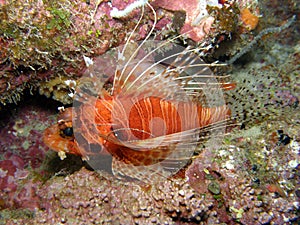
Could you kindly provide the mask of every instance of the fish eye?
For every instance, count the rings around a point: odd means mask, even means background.
[[[73,135],[73,128],[71,127],[66,127],[66,128],[62,130],[62,132],[65,136],[72,137]]]

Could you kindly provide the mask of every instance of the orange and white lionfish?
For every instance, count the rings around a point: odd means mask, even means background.
[[[220,82],[220,78],[213,75],[207,64],[200,59],[201,48],[182,47],[173,43],[180,37],[178,36],[168,41],[158,42],[148,40],[155,26],[155,22],[151,30],[145,40],[138,45],[129,38],[124,46],[112,50],[96,59],[92,60],[86,57],[87,71],[77,84],[73,107],[61,111],[57,123],[45,130],[44,135],[44,141],[47,146],[60,153],[67,153],[79,155],[86,160],[93,168],[97,168],[104,154],[110,153],[112,160],[112,172],[117,177],[129,177],[148,182],[170,176],[176,173],[189,162],[202,138],[203,133],[216,131],[218,137],[222,133],[230,116],[230,110],[226,105],[222,94],[223,90],[231,87],[231,83]],[[147,4],[154,13],[155,12],[151,5]]]

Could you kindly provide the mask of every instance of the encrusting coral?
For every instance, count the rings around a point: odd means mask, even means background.
[[[254,30],[256,27],[259,21],[259,19],[257,15],[252,14],[248,8],[245,8],[241,10],[241,19],[245,26],[250,30]]]
[[[79,1],[56,1],[46,2],[38,0],[32,1],[24,1],[1,1],[0,6],[0,15],[2,19],[0,27],[0,65],[1,69],[0,76],[0,102],[2,106],[8,103],[17,103],[26,89],[32,91],[40,88],[40,93],[45,93],[48,97],[52,96],[63,104],[70,103],[68,96],[63,96],[64,91],[53,93],[48,92],[53,86],[53,80],[60,78],[62,82],[57,85],[62,89],[68,89],[64,82],[65,79],[79,79],[85,68],[82,56],[95,57],[111,48],[122,44],[132,31],[139,19],[140,9],[135,9],[143,5],[134,6],[134,0],[126,1],[98,1],[94,0],[85,2]],[[150,1],[157,13],[158,21],[156,25],[154,35],[158,39],[172,35],[178,31],[182,34],[189,32],[186,36],[196,42],[202,41],[208,45],[217,40],[213,39],[220,34],[230,35],[238,21],[238,12],[239,2],[218,4],[217,1],[194,0],[186,2],[176,1],[170,6],[163,1]],[[133,36],[134,41],[143,39],[149,31],[153,23],[153,19],[150,12],[146,11],[137,31]],[[135,7],[124,16],[120,18],[110,12],[121,12],[132,5]],[[197,11],[193,12],[196,7]],[[138,3],[143,1],[136,1]]]
[[[0,38],[1,46],[1,77],[0,81],[1,87],[0,91],[1,95],[0,102],[4,104],[18,101],[19,95],[23,93],[24,86],[34,88],[41,85],[47,86],[46,81],[54,77],[67,77],[75,79],[80,76],[84,68],[83,55],[91,56],[100,54],[105,52],[108,48],[119,45],[133,28],[138,20],[138,14],[133,15],[133,20],[118,20],[114,19],[109,15],[112,7],[107,1],[90,1],[86,2],[78,1],[57,1],[45,2],[37,0],[35,1],[5,1],[0,4],[1,9],[0,14],[2,19],[1,24]],[[121,2],[115,1],[113,6],[117,7]],[[136,33],[136,40],[144,37]],[[63,97],[61,102],[65,103]],[[146,22],[150,18],[145,18]]]

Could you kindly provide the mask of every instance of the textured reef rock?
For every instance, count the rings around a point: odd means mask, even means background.
[[[109,13],[112,7],[107,1],[55,1],[47,2],[36,0],[38,1],[13,1],[5,2],[0,5],[1,9],[1,30],[0,35],[1,47],[1,78],[0,82],[1,104],[16,102],[25,87],[35,88],[41,85],[44,91],[52,87],[61,88],[52,83],[52,79],[61,78],[61,82],[56,85],[65,87],[61,89],[69,88],[63,82],[68,78],[75,78],[81,75],[82,71],[84,70],[83,55],[93,56],[103,53],[109,48],[117,45],[123,42],[126,35],[131,32],[135,24],[136,17],[132,20],[122,21],[111,18]],[[62,93],[54,93],[54,97],[66,104],[71,102],[71,98],[66,101],[65,96],[66,92],[63,89]],[[50,87],[46,83],[50,80]]]
[[[119,21],[110,17],[109,13],[112,7],[107,1],[53,1],[49,2],[37,1],[13,1],[0,4],[2,21],[0,34],[1,46],[1,87],[0,91],[2,104],[12,102],[16,102],[26,85],[30,87],[42,86],[42,93],[54,86],[58,90],[62,85],[65,89],[69,88],[63,82],[68,78],[75,78],[81,75],[82,71],[84,70],[83,55],[98,55],[104,52],[109,48],[117,45],[123,42],[126,35],[131,32],[135,24],[135,20],[125,21]],[[54,93],[55,98],[66,104],[71,102],[70,98],[67,102],[64,96],[66,93],[63,89],[62,93]],[[61,78],[60,83],[51,81],[56,78]],[[46,83],[50,80],[50,88]]]
[[[76,81],[85,69],[83,56],[96,57],[111,48],[122,44],[133,30],[139,18],[140,10],[135,8],[132,13],[127,12],[123,18],[112,17],[110,13],[114,9],[118,12],[126,9],[135,0],[125,1],[98,1],[94,0],[88,1],[55,1],[47,2],[38,0],[32,1],[1,1],[0,6],[0,15],[1,19],[0,32],[0,100],[2,107],[8,103],[17,103],[26,89],[32,91],[38,89],[40,93],[66,104],[72,103],[72,98],[68,96],[70,87],[66,84],[66,80]],[[222,1],[222,4],[217,1],[194,0],[190,1],[174,1],[171,6],[164,1],[149,1],[155,9],[158,20],[153,34],[157,39],[164,38],[179,32],[185,36],[197,42],[201,41],[208,44],[215,42],[220,42],[225,38],[215,38],[221,35],[230,36],[230,32],[236,32],[238,26],[245,27],[249,25],[241,23],[239,9],[247,8],[257,16],[257,2],[248,0],[239,2]],[[154,17],[150,9],[146,7],[143,19],[132,37],[135,41],[144,39],[153,25]],[[244,31],[237,31],[243,34]]]
[[[39,194],[45,198],[45,202],[50,204],[44,208],[47,210],[37,212],[37,221],[46,223],[53,222],[57,223],[63,220],[72,223],[74,222],[103,224],[107,223],[120,224],[157,224],[164,221],[170,224],[174,223],[174,220],[198,221],[207,216],[212,205],[211,201],[206,201],[181,180],[175,181],[165,181],[155,187],[144,187],[134,183],[126,183],[117,181],[108,175],[98,174],[83,169],[78,172],[65,178],[58,179],[45,189],[41,189]],[[63,210],[58,214],[52,209],[59,208]],[[77,196],[74,198],[70,196]]]
[[[43,110],[33,101],[28,101],[28,102],[20,104],[18,109],[13,109],[1,112],[0,133],[0,178],[1,176],[0,185],[1,189],[0,196],[0,209],[11,208],[24,208],[32,210],[37,206],[37,199],[35,194],[37,186],[33,178],[35,173],[40,175],[37,176],[43,176],[44,172],[40,168],[46,156],[46,149],[42,141],[42,133],[49,122],[53,121],[54,117],[51,117],[51,111],[47,110]]]
[[[0,220],[2,224],[147,224],[255,224],[295,224],[299,218],[299,172],[300,132],[298,120],[300,115],[297,104],[300,85],[298,64],[299,60],[299,45],[283,50],[281,45],[275,45],[268,55],[258,55],[258,60],[247,66],[237,67],[232,73],[241,86],[240,90],[250,90],[245,93],[240,92],[242,102],[235,101],[236,105],[247,103],[246,108],[251,117],[245,125],[252,128],[245,130],[238,129],[226,137],[222,146],[216,152],[206,149],[176,178],[171,178],[151,186],[136,182],[126,182],[117,180],[107,171],[90,171],[82,167],[78,160],[72,161],[71,155],[62,161],[52,156],[52,162],[55,166],[55,174],[47,175],[49,171],[45,165],[50,165],[45,158],[50,157],[48,149],[39,142],[42,130],[46,126],[53,123],[52,112],[31,100],[20,105],[17,111],[13,110],[13,117],[7,117],[1,125],[1,150],[0,173],[1,179]],[[270,103],[259,109],[251,108],[258,98],[263,99],[263,95]],[[281,73],[278,80],[278,68],[270,65],[278,62],[286,71]],[[74,163],[78,163],[77,172],[67,171]],[[286,56],[284,60],[275,53],[279,50]],[[250,79],[255,79],[255,86],[259,90],[253,88]],[[54,110],[57,104],[48,106]],[[262,113],[260,117],[252,113]],[[43,102],[43,98],[36,101]]]
[[[54,174],[65,168],[61,160],[57,159],[51,160],[55,154],[46,147],[42,140],[43,132],[47,126],[56,120],[54,114],[58,105],[56,102],[48,102],[45,104],[45,97],[35,98],[30,97],[29,100],[21,102],[17,108],[8,108],[0,113],[0,189],[0,209],[28,209],[33,212],[35,208],[40,208],[40,201],[36,193],[43,181]],[[70,172],[69,169],[82,166],[82,162],[79,161],[70,163],[74,166],[68,166],[66,172]]]

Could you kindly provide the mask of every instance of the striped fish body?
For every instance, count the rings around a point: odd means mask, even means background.
[[[119,140],[126,141],[141,140],[173,134],[193,129],[197,129],[224,120],[230,116],[230,110],[225,105],[212,108],[206,108],[192,102],[180,102],[162,99],[162,98],[149,96],[151,97],[142,97],[137,100],[132,102],[132,99],[116,99],[109,103],[113,106],[111,110],[115,110],[108,116],[111,120],[110,123],[114,124],[111,129],[118,138]],[[106,122],[100,114],[100,118],[96,123]],[[104,101],[99,104],[99,110],[106,102]]]
[[[161,154],[158,150],[146,149],[137,151],[124,146],[132,141],[145,140],[156,137],[178,133],[189,130],[204,127],[210,124],[225,120],[226,118],[230,117],[230,111],[225,105],[213,108],[205,108],[200,105],[189,102],[179,102],[169,101],[156,97],[149,97],[141,98],[132,105],[132,99],[120,99],[98,99],[94,107],[82,106],[76,115],[77,121],[81,121],[80,131],[81,137],[76,141],[73,135],[69,136],[62,134],[65,129],[72,126],[72,108],[68,108],[63,112],[61,112],[57,123],[45,130],[44,135],[44,141],[52,150],[61,151],[86,157],[90,155],[108,152],[114,156],[121,158],[128,163],[132,163],[136,165],[146,165],[155,163],[166,158],[170,150],[166,150],[165,146],[161,146]],[[79,148],[77,141],[86,143],[86,148]],[[119,113],[125,111],[128,107],[130,112],[125,114]],[[111,125],[117,121],[119,125]],[[128,102],[129,107],[125,106]]]
[[[96,101],[94,108],[86,106],[80,110],[81,114],[77,119],[82,122],[80,133],[81,137],[85,139],[79,141],[87,143],[86,148],[78,150],[75,154],[87,157],[96,153],[108,152],[114,157],[121,159],[127,163],[131,163],[135,165],[145,165],[154,164],[165,159],[173,149],[160,143],[154,148],[149,143],[142,146],[138,144],[141,140],[150,140],[157,137],[164,137],[173,134],[171,142],[176,145],[176,139],[180,140],[181,131],[195,130],[213,123],[224,120],[230,116],[230,111],[225,105],[213,108],[204,108],[200,105],[195,104],[191,102],[177,102],[165,100],[157,97],[139,97],[137,101],[127,98],[123,96],[122,98],[100,99]],[[99,145],[98,151],[95,151],[95,145]],[[177,138],[174,134],[178,134]]]
[[[168,59],[164,63],[151,62],[152,56],[144,60],[147,53],[143,50],[141,56],[134,60],[130,58],[115,65],[107,63],[112,55],[119,54],[106,54],[103,60],[97,61],[88,66],[87,78],[81,81],[81,86],[77,90],[73,106],[60,113],[58,123],[45,130],[44,135],[44,143],[55,151],[78,155],[87,160],[90,165],[96,169],[104,153],[112,156],[112,170],[114,175],[118,177],[129,177],[150,182],[161,177],[167,177],[175,173],[189,161],[199,142],[199,136],[202,130],[209,131],[209,127],[218,124],[225,126],[225,122],[230,116],[230,111],[223,101],[219,101],[221,95],[216,94],[221,88],[227,89],[232,85],[218,82],[199,58],[193,55],[187,50],[181,50],[177,53],[171,52],[172,60],[169,64],[171,57],[165,56],[161,59],[155,59],[161,62]],[[107,74],[107,68],[113,68],[114,74]],[[105,88],[108,80],[113,88]],[[105,64],[105,69],[99,68]],[[91,86],[84,84],[89,82]],[[204,95],[206,100],[202,101]]]

